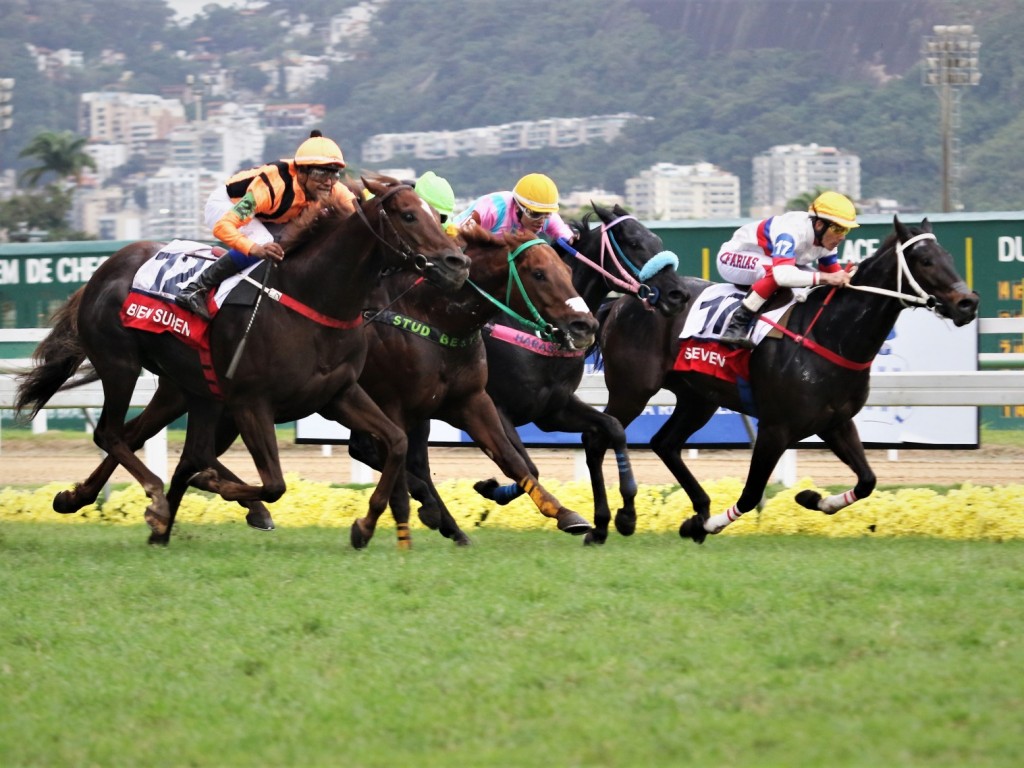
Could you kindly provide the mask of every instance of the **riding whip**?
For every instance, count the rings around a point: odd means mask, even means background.
[[[246,328],[234,354],[226,374],[226,379],[232,379],[239,363],[257,312],[260,306],[263,297],[265,293],[271,271],[276,266],[275,262],[270,261],[264,274],[258,295]]]

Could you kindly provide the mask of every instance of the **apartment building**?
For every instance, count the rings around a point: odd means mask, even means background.
[[[164,139],[170,131],[186,122],[184,105],[178,99],[169,99],[153,94],[140,94],[115,91],[83,93],[79,102],[78,131],[94,142],[118,143],[128,145],[131,154],[143,151],[147,141]]]
[[[625,197],[627,206],[640,218],[661,220],[737,218],[740,214],[740,178],[709,163],[699,163],[691,165],[677,165],[664,162],[657,164],[626,181]]]
[[[859,156],[841,151],[835,147],[812,144],[806,145],[777,145],[753,158],[753,171],[750,216],[757,217],[772,215],[784,212],[788,201],[819,188],[838,191],[856,201],[861,198],[861,177]]]

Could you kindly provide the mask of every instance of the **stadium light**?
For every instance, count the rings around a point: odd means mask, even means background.
[[[978,64],[981,44],[971,25],[935,25],[933,29],[933,35],[923,37],[922,52],[925,64],[922,75],[924,85],[935,88],[940,101],[942,142],[942,210],[947,213],[957,207],[954,180],[958,175],[958,153],[954,143],[954,133],[959,124],[959,104],[963,87],[979,85],[981,77]]]

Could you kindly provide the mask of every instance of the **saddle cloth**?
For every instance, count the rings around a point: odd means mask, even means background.
[[[124,326],[155,333],[170,333],[191,346],[201,349],[207,349],[208,321],[178,306],[174,300],[185,286],[224,253],[224,249],[199,242],[186,240],[174,240],[145,262],[134,275],[132,287],[121,309],[121,319]],[[260,262],[225,280],[218,288],[209,307],[213,316],[224,303],[229,293],[253,270],[264,262]]]

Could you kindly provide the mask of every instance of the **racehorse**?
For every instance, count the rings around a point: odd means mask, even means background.
[[[364,301],[384,269],[413,270],[444,289],[455,290],[468,278],[469,261],[441,229],[435,214],[409,186],[384,178],[364,181],[376,197],[360,203],[354,216],[323,215],[272,274],[273,290],[261,289],[268,298],[260,312],[227,304],[209,325],[209,360],[202,361],[196,351],[169,334],[155,334],[125,327],[120,316],[137,270],[162,247],[146,240],[125,247],[102,264],[87,284],[57,314],[54,327],[36,351],[37,366],[22,379],[16,401],[17,410],[37,412],[88,357],[104,391],[104,404],[93,440],[110,455],[91,480],[121,464],[140,482],[151,501],[144,515],[152,530],[150,543],[167,543],[181,496],[189,483],[241,503],[275,501],[285,490],[274,431],[274,421],[289,421],[316,413],[373,434],[386,446],[387,462],[369,506],[379,514],[386,505],[396,482],[404,486],[405,437],[355,382],[365,358],[366,340],[360,329]],[[189,415],[184,453],[165,496],[162,481],[133,454],[139,439],[166,424],[183,399]],[[130,397],[143,366],[159,375],[169,388],[152,402],[150,417],[127,435],[124,421]],[[263,486],[250,486],[224,470],[216,459],[240,433],[256,465]],[[249,338],[248,347],[228,377],[239,339]]]
[[[375,294],[366,329],[371,338],[367,362],[358,381],[394,423],[417,436],[410,440],[408,460],[412,476],[408,480],[411,494],[424,504],[439,504],[437,526],[443,535],[462,545],[470,542],[438,497],[430,478],[426,441],[418,439],[420,426],[438,418],[466,432],[517,486],[527,492],[543,514],[556,520],[559,529],[574,534],[585,533],[591,526],[582,516],[564,506],[538,482],[535,469],[507,437],[493,401],[487,392],[488,368],[480,331],[485,322],[500,311],[521,319],[562,349],[583,351],[593,343],[598,323],[572,285],[571,271],[547,242],[527,232],[492,235],[473,220],[460,230],[471,262],[470,278],[462,289],[450,297],[403,274],[386,280]],[[364,435],[352,434],[349,453],[373,467],[380,464],[373,445]],[[351,543],[357,548],[365,546],[373,534],[377,518],[369,517],[355,521],[351,531]],[[398,526],[407,530],[407,520],[395,520]]]
[[[584,351],[572,356],[550,351],[537,344],[519,345],[519,335],[508,333],[509,327],[491,327],[485,336],[489,369],[499,373],[489,378],[487,388],[499,410],[509,436],[521,447],[515,427],[534,422],[541,430],[603,435],[613,448],[618,466],[620,495],[631,507],[637,491],[626,445],[625,432],[617,419],[583,402],[575,394],[585,371]],[[574,285],[594,313],[612,290],[622,291],[637,310],[657,311],[664,319],[680,314],[689,300],[683,277],[676,272],[678,257],[664,250],[662,240],[619,205],[610,210],[597,205],[580,222],[572,222],[580,233],[570,260]],[[590,467],[596,528],[586,533],[585,544],[602,543],[600,522],[611,517],[601,470]],[[507,503],[519,494],[513,486],[500,486],[494,479],[476,483],[477,492],[499,503]],[[595,216],[601,226],[589,226]]]
[[[951,255],[937,241],[926,218],[920,228],[906,226],[895,217],[894,230],[875,253],[858,265],[848,288],[840,289],[815,288],[795,307],[778,338],[766,338],[749,355],[749,390],[710,373],[674,370],[686,315],[707,309],[706,326],[724,327],[728,313],[725,307],[700,307],[698,298],[709,283],[690,278],[693,305],[687,313],[672,320],[638,310],[634,302],[618,299],[601,318],[600,342],[605,356],[605,380],[608,391],[607,411],[628,426],[662,387],[676,394],[675,411],[652,439],[651,446],[686,492],[696,514],[682,522],[679,535],[700,543],[757,505],[782,452],[814,433],[856,474],[857,484],[845,493],[825,497],[806,489],[795,498],[803,507],[831,514],[871,494],[876,484],[853,420],[868,398],[870,366],[903,308],[924,306],[962,326],[977,317],[978,299],[957,273]],[[720,406],[758,417],[758,428],[745,485],[737,503],[724,512],[710,516],[710,498],[681,459],[681,450],[690,436],[703,426]],[[599,466],[606,447],[597,434],[585,440],[589,466]],[[625,534],[635,527],[635,511],[622,510],[616,517],[616,528]]]

